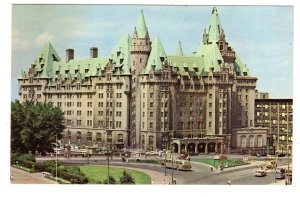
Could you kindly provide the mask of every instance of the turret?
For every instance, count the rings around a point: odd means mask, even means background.
[[[134,30],[132,41],[130,49],[131,56],[132,72],[134,72],[137,74],[144,68],[147,63],[148,58],[151,50],[151,43],[147,27],[145,21],[143,11],[141,10],[135,27]]]

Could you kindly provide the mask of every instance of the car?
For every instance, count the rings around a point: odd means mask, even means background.
[[[287,155],[283,153],[280,154],[278,154],[278,157],[285,157]]]
[[[267,172],[264,170],[256,170],[255,172],[255,176],[258,177],[263,177],[267,175]]]
[[[285,173],[281,170],[276,170],[275,175],[275,179],[284,179],[285,177]]]

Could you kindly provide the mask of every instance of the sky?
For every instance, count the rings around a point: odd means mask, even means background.
[[[75,59],[89,57],[89,47],[98,47],[100,56],[108,56],[123,34],[132,35],[140,10],[143,10],[147,27],[151,38],[159,37],[167,54],[175,54],[178,42],[181,41],[183,49],[185,55],[190,55],[199,48],[204,29],[208,26],[209,20],[213,6],[166,6],[158,5],[154,6],[144,5],[12,5],[12,35],[11,100],[18,99],[18,84],[17,79],[22,69],[27,71],[33,61],[42,49],[44,44],[50,41],[62,59],[65,59],[65,49],[70,48],[75,49]],[[258,78],[257,89],[262,92],[269,92],[271,98],[293,98],[293,11],[293,6],[216,6],[218,11],[227,40],[250,70],[251,75]]]

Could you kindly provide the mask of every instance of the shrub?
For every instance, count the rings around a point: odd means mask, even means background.
[[[20,156],[20,154],[16,153],[12,153],[11,156],[11,161],[10,159],[11,164],[16,164],[16,161],[18,161]]]
[[[56,161],[54,160],[49,160],[47,161],[46,161],[43,163],[45,167],[44,170],[45,171],[46,171],[53,174],[54,172],[55,174],[56,165]],[[62,163],[61,161],[57,161],[57,167],[59,167],[63,164]]]
[[[32,154],[23,154],[19,156],[19,160],[24,160],[34,162],[36,162],[35,156]]]
[[[125,170],[123,170],[122,175],[120,178],[120,184],[135,184],[135,180],[134,179],[131,175],[130,173],[129,173]]]
[[[103,182],[103,184],[117,184],[116,180],[113,176],[109,176],[109,181],[108,183],[108,179],[105,179]]]
[[[64,171],[64,169],[60,168],[57,172],[57,176],[64,179],[69,181],[73,184],[84,184],[88,183],[88,178],[85,176],[80,175],[78,174],[74,174]],[[55,171],[54,174],[52,173],[55,177]]]
[[[46,166],[42,163],[35,163],[35,171],[38,172],[46,171]]]
[[[84,176],[84,172],[83,174],[78,166],[63,166],[62,169],[63,171],[73,174],[77,174],[83,176]]]

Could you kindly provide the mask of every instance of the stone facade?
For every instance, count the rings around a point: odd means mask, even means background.
[[[236,149],[242,153],[267,153],[267,136],[268,128],[261,128],[257,127],[253,128],[249,127],[251,128],[247,128],[233,129],[233,133],[232,148]]]
[[[61,60],[52,45],[48,43],[31,65],[28,71],[22,71],[19,80],[20,92],[20,101],[31,100],[38,102],[47,102],[61,108],[65,112],[66,128],[63,143],[103,147],[112,147],[116,149],[132,148],[148,150],[163,149],[169,149],[171,139],[197,138],[211,140],[218,138],[223,139],[219,146],[224,150],[230,148],[231,138],[233,128],[254,127],[254,106],[256,82],[257,78],[251,75],[249,70],[226,40],[224,31],[221,25],[217,9],[213,8],[210,22],[208,28],[204,30],[202,43],[194,54],[190,56],[184,55],[180,42],[178,54],[172,55],[167,55],[159,38],[151,39],[141,10],[132,38],[127,34],[122,37],[108,58],[98,56],[98,49],[93,46],[90,50],[91,57],[87,59],[75,59],[73,49],[66,49],[66,60]]]

